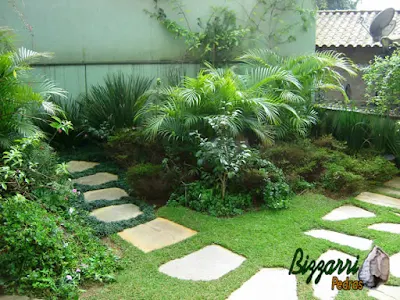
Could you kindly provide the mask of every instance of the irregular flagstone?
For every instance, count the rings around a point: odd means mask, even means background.
[[[113,181],[114,181],[118,180],[118,176],[110,173],[105,172],[101,172],[93,175],[82,177],[72,180],[73,183],[75,183],[83,185],[87,185],[92,186],[99,185]]]
[[[297,294],[297,284],[295,275],[289,275],[289,270],[280,268],[265,268],[258,272],[247,281],[238,289],[231,294],[228,300],[245,300],[249,299],[256,300],[270,299],[283,300],[294,300],[298,299]]]
[[[400,234],[400,224],[390,223],[380,223],[378,224],[374,224],[368,227],[370,229],[378,230],[379,231],[383,231],[391,233]]]
[[[373,289],[369,290],[368,295],[368,296],[373,297],[379,300],[400,300],[400,286],[394,286],[382,285],[377,288],[378,289]]]
[[[377,205],[386,207],[390,207],[400,209],[400,199],[395,198],[382,195],[368,192],[364,192],[362,193],[355,198],[360,201],[364,202]]]
[[[128,197],[128,195],[125,190],[118,188],[109,188],[105,189],[101,189],[92,191],[85,192],[84,195],[84,200],[90,202],[98,200],[117,200],[124,197]]]
[[[10,295],[3,295],[5,296],[0,295],[0,300],[29,300],[30,298],[26,296],[22,296]]]
[[[400,278],[400,251],[399,253],[395,254],[390,257],[390,271],[391,275],[395,276],[396,277]]]
[[[344,220],[352,218],[368,218],[377,216],[373,213],[358,207],[349,205],[345,205],[335,209],[328,214],[322,218],[323,220],[336,221]]]
[[[400,198],[400,190],[393,189],[385,187],[380,187],[376,189],[376,192],[386,194],[395,196],[399,196]]]
[[[327,230],[311,230],[307,232],[304,233],[307,235],[331,241],[332,242],[343,245],[352,247],[358,249],[363,250],[367,250],[371,248],[373,242],[370,240],[363,238],[355,236],[348,235],[341,233],[336,232]]]
[[[335,271],[332,275],[327,275],[323,274],[320,280],[316,285],[315,280],[319,274],[318,270],[314,275],[312,279],[312,284],[314,291],[314,296],[319,299],[324,300],[330,300],[335,298],[338,293],[336,286],[332,291],[332,280],[333,276],[337,276],[339,280],[344,281],[348,275],[344,272],[338,276],[338,271]],[[322,260],[326,263],[330,260],[334,260],[336,263],[340,258],[345,264],[348,258],[351,261],[353,265],[357,258],[336,250],[329,250],[321,255],[318,259],[316,265],[318,265],[318,262]]]
[[[137,217],[142,213],[137,205],[131,204],[123,204],[121,205],[116,205],[100,208],[95,210],[90,213],[90,216],[96,217],[99,220],[105,222],[113,222],[131,219]]]
[[[226,249],[218,245],[210,245],[181,258],[173,260],[159,267],[159,271],[169,276],[184,280],[203,281],[209,281],[218,279],[241,265],[246,260],[247,259]]]
[[[75,173],[85,171],[98,165],[100,164],[95,162],[81,161],[69,161],[67,164],[67,170],[71,173]]]
[[[198,232],[163,218],[158,218],[147,223],[139,225],[133,228],[126,229],[118,234],[120,237],[129,242],[141,250],[146,253],[158,249],[180,242],[196,234]]]
[[[396,177],[391,180],[384,183],[385,186],[397,189],[400,189],[400,177]]]

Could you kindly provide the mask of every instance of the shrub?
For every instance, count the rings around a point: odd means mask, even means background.
[[[278,180],[274,181],[269,178],[266,179],[266,182],[263,190],[264,200],[267,206],[268,207],[274,209],[280,209],[287,208],[289,201],[293,196],[292,191],[290,187],[283,179],[283,172]]]
[[[111,128],[119,129],[134,126],[134,120],[138,107],[137,103],[139,98],[150,88],[153,80],[145,77],[135,76],[132,75],[128,76],[120,72],[116,74],[108,74],[105,79],[104,85],[92,86],[88,94],[82,100],[82,107],[85,118],[88,120],[88,125],[97,129],[106,121]]]
[[[397,108],[400,103],[400,50],[396,50],[392,55],[383,58],[378,56],[376,56],[373,62],[365,71],[363,78],[367,86],[367,96],[369,96],[371,103],[375,104],[378,111],[382,113],[385,113],[393,108]]]
[[[162,145],[156,141],[155,142],[147,141],[144,139],[140,131],[126,128],[118,131],[108,138],[105,148],[108,156],[120,166],[126,168],[138,163],[143,163],[148,162],[156,164],[160,164],[165,156],[165,151]]]
[[[136,195],[147,200],[161,201],[163,200],[166,202],[170,195],[174,187],[174,181],[172,177],[166,172],[161,164],[157,165],[149,163],[144,164],[138,164],[128,169],[127,174],[127,178],[128,182]]]
[[[171,195],[170,199],[168,202],[169,205],[173,205],[177,204],[188,207],[196,211],[205,212],[213,216],[222,217],[232,216],[242,214],[244,210],[250,208],[252,204],[252,200],[250,194],[226,194],[224,199],[221,198],[221,192],[212,188],[207,187],[202,181],[196,181],[196,182],[186,185],[184,191],[179,195],[175,193]]]
[[[56,165],[57,159],[52,149],[37,136],[34,136],[16,141],[16,144],[8,151],[4,152],[0,166],[0,198],[6,194],[11,195],[18,193],[22,194],[27,197],[31,197],[30,194],[34,189],[44,186],[51,182],[60,178],[67,173],[65,165]]]
[[[101,245],[88,228],[84,226],[83,222],[71,208],[66,219],[50,213],[37,202],[28,201],[21,194],[11,198],[6,199],[0,203],[0,266],[1,264],[0,275],[3,279],[7,290],[24,294],[28,293],[46,297],[55,296],[62,299],[70,299],[77,298],[79,284],[86,280],[108,281],[113,279],[112,274],[117,267],[116,258],[106,247]]]
[[[381,183],[393,177],[398,171],[395,165],[387,161],[382,157],[374,155],[353,156],[342,152],[343,148],[343,144],[333,141],[331,137],[323,137],[323,139],[315,141],[318,145],[324,145],[324,147],[319,147],[309,141],[299,141],[295,143],[280,143],[266,150],[263,155],[268,158],[279,167],[281,167],[286,175],[292,188],[297,192],[314,187],[317,188],[322,188],[327,191],[347,195],[359,191],[367,185]]]

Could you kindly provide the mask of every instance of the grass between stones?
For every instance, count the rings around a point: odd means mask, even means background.
[[[281,211],[262,210],[248,212],[241,216],[228,219],[222,219],[209,216],[181,207],[163,207],[158,210],[157,215],[163,217],[197,231],[196,235],[179,243],[146,254],[124,241],[116,235],[111,236],[112,241],[118,245],[124,253],[123,258],[127,266],[117,277],[117,282],[100,289],[90,290],[84,298],[95,299],[225,299],[262,268],[284,268],[289,269],[296,249],[300,247],[304,250],[304,255],[309,255],[311,259],[317,260],[320,255],[330,249],[335,249],[354,256],[360,255],[360,265],[369,252],[335,244],[328,241],[307,236],[304,232],[313,229],[326,229],[372,239],[376,245],[381,246],[390,256],[400,251],[400,235],[376,231],[367,228],[372,224],[384,222],[399,223],[399,217],[392,213],[397,210],[364,203],[351,198],[343,201],[336,201],[317,194],[304,194],[293,199],[289,209]],[[182,257],[211,244],[217,244],[247,258],[241,266],[217,280],[206,282],[185,281],[170,277],[158,271],[159,266],[171,260]],[[326,221],[321,218],[334,209],[345,204],[351,204],[375,213],[377,217],[337,221]],[[308,273],[304,275],[297,275],[297,291],[299,299],[313,299],[312,283],[306,284]],[[336,299],[342,300],[355,299],[372,299],[367,296],[368,288],[361,291],[340,291]],[[392,276],[388,285],[400,285],[400,279]]]

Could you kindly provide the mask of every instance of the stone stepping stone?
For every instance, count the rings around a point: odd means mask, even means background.
[[[130,228],[118,233],[119,236],[144,252],[147,253],[151,251],[169,246],[182,241],[196,234],[198,232],[163,218],[156,218],[156,219],[144,224],[139,225],[133,228]]]
[[[386,207],[390,207],[400,209],[400,199],[395,198],[382,195],[373,193],[365,192],[362,193],[355,198],[360,201],[364,202],[377,205]]]
[[[311,230],[307,232],[305,232],[306,235],[313,236],[313,237],[323,239],[339,244],[352,247],[361,250],[369,250],[371,247],[373,242],[370,240],[363,238],[349,235],[332,231],[321,229],[323,230]]]
[[[110,222],[115,222],[124,220],[128,220],[134,218],[138,216],[142,213],[139,208],[139,207],[133,204],[123,204],[121,205],[116,205],[100,208],[95,210],[90,213],[90,216],[96,217],[98,220],[109,223]]]
[[[387,194],[395,196],[399,196],[400,198],[400,190],[393,189],[385,187],[381,187],[376,189],[376,192],[380,193]]]
[[[297,300],[297,283],[295,274],[289,275],[289,270],[280,268],[265,268],[258,272],[247,281],[238,289],[231,294],[228,300],[245,300],[249,299],[256,300],[272,299],[281,300]]]
[[[75,173],[85,171],[98,165],[100,164],[95,162],[81,161],[69,161],[67,164],[67,170],[71,173]]]
[[[400,278],[400,251],[399,253],[395,254],[390,257],[390,271],[391,275],[395,276],[396,277]]]
[[[368,296],[373,297],[379,300],[400,300],[400,286],[394,286],[382,285],[375,289],[370,289],[368,293]]]
[[[352,218],[368,218],[377,216],[374,213],[370,212],[358,207],[349,205],[345,205],[335,209],[328,214],[326,215],[322,218],[323,220],[336,221],[344,220]]]
[[[337,276],[339,280],[344,281],[348,275],[344,272],[338,276],[338,271],[335,271],[332,275],[327,275],[323,274],[318,284],[315,284],[315,279],[319,274],[318,270],[314,275],[312,279],[312,285],[314,292],[314,297],[323,300],[330,300],[335,298],[339,292],[336,287],[332,291],[332,280],[333,276]],[[334,260],[336,263],[340,258],[345,264],[348,258],[351,261],[353,265],[357,258],[336,250],[329,250],[321,255],[318,259],[316,264],[317,266],[319,261],[324,260],[326,264],[330,260]]]
[[[98,200],[109,200],[109,201],[113,200],[117,200],[124,197],[128,197],[128,195],[125,190],[118,188],[105,188],[107,189],[102,189],[91,191],[85,192],[84,195],[84,199],[85,201],[90,202]]]
[[[159,267],[159,271],[169,276],[184,280],[203,281],[209,281],[218,279],[238,267],[247,259],[226,249],[218,245],[210,245],[181,258],[173,260]]]
[[[82,177],[72,180],[73,183],[75,183],[83,185],[94,186],[99,185],[113,181],[114,181],[118,180],[118,176],[110,173],[105,172],[101,172],[93,175]]]
[[[391,180],[384,183],[385,186],[397,189],[400,189],[400,177],[396,177]]]
[[[380,223],[378,224],[374,224],[368,227],[370,229],[392,233],[396,234],[400,234],[400,224],[390,223]]]

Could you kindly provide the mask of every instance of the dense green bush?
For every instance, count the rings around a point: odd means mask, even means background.
[[[135,194],[141,198],[151,201],[163,201],[166,203],[175,186],[174,178],[169,173],[165,171],[163,165],[157,164],[146,163],[144,164],[138,164],[133,166],[128,169],[127,173],[127,177],[128,183],[132,188]]]
[[[123,129],[116,132],[110,137],[105,145],[105,149],[109,157],[119,165],[124,168],[127,168],[135,164],[148,162],[157,164],[161,163],[165,155],[165,150],[162,144],[156,141],[152,142],[145,139],[142,135],[141,130]]]
[[[368,67],[366,69],[363,78],[367,87],[367,96],[369,96],[370,102],[376,106],[376,110],[382,113],[386,113],[392,109],[396,109],[398,113],[398,106],[400,103],[400,50],[396,50],[392,55],[384,57],[375,56],[373,63]]]
[[[116,258],[106,247],[101,245],[97,239],[85,225],[82,220],[71,207],[66,214],[66,218],[48,212],[39,202],[30,201],[19,195],[0,201],[0,266],[0,274],[7,290],[24,294],[31,294],[47,297],[55,296],[64,299],[76,299],[78,294],[78,285],[85,281],[109,281],[113,279],[112,274],[118,266]],[[63,197],[59,195],[58,201],[66,201]]]
[[[245,210],[250,208],[252,204],[252,200],[250,194],[226,194],[223,200],[221,197],[221,192],[211,187],[207,187],[205,183],[200,181],[196,181],[185,186],[184,190],[181,194],[175,193],[172,194],[168,203],[170,205],[175,205],[177,204],[188,207],[199,212],[205,212],[213,216],[221,217],[232,216],[242,214]]]
[[[393,177],[398,171],[395,165],[382,157],[373,155],[350,155],[343,152],[344,144],[333,140],[331,137],[323,137],[313,143],[306,140],[299,141],[295,143],[280,143],[264,151],[263,155],[269,159],[284,171],[293,189],[297,192],[299,192],[305,189],[318,188],[343,195],[347,195],[359,191],[368,185],[381,183]],[[324,145],[324,147],[316,146],[318,145]]]

